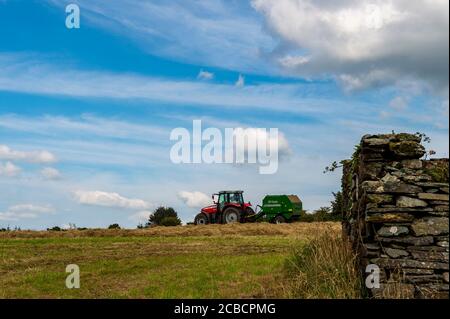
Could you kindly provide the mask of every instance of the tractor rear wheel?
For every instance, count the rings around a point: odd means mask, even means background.
[[[286,221],[286,219],[281,215],[279,215],[275,217],[273,221],[274,221],[275,224],[279,224],[287,222]]]
[[[197,225],[205,225],[209,223],[209,220],[207,215],[203,213],[199,213],[195,218],[194,222],[196,226]]]
[[[226,224],[235,223],[240,221],[240,216],[241,216],[240,212],[237,208],[233,207],[228,207],[223,213],[223,223]]]

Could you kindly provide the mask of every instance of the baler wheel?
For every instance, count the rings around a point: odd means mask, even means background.
[[[273,221],[274,221],[275,224],[279,224],[287,222],[286,221],[286,219],[281,215],[279,215],[275,217]]]
[[[196,226],[197,225],[205,225],[209,223],[209,220],[207,215],[203,213],[199,213],[195,218],[194,222]]]

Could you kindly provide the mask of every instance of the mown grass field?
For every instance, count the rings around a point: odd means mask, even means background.
[[[51,232],[33,232],[29,231],[0,233],[0,298],[272,298],[289,298],[287,287],[289,281],[285,269],[292,253],[326,230],[340,236],[340,223],[300,223],[276,225],[262,223],[251,224],[163,227],[140,230],[98,230]],[[80,267],[81,289],[66,289],[65,284],[67,264],[76,264]]]

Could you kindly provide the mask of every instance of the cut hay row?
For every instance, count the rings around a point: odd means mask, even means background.
[[[295,236],[300,236],[306,238],[313,237],[326,230],[330,230],[334,232],[340,232],[341,227],[340,223],[332,222],[320,222],[310,223],[296,222],[298,223],[284,224],[256,223],[248,224],[209,225],[197,226],[192,225],[169,227],[153,227],[145,229],[96,229],[78,230],[56,231],[18,231],[0,232],[0,238],[57,238],[62,237],[66,238],[81,237],[127,237],[166,236],[262,236],[266,235]]]

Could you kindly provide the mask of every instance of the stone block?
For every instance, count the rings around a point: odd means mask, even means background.
[[[418,196],[419,199],[437,201],[443,201],[448,202],[449,200],[449,195],[447,194],[442,194],[424,193],[419,193]]]
[[[377,258],[379,259],[372,262],[380,267],[391,269],[412,268],[434,269],[437,270],[447,270],[450,268],[448,263],[429,261],[423,261],[408,259],[397,259],[381,258]]]
[[[449,219],[445,217],[427,217],[415,220],[411,226],[413,232],[416,236],[435,235],[441,235],[449,233]]]
[[[388,237],[399,236],[403,235],[407,235],[409,232],[409,231],[408,227],[402,226],[382,226],[377,232],[377,233],[379,236]]]
[[[398,223],[411,222],[414,220],[414,216],[406,213],[384,213],[380,214],[373,214],[366,216],[366,222],[379,223]]]
[[[400,196],[397,198],[396,205],[399,207],[412,207],[410,208],[417,207],[424,207],[428,206],[427,202],[420,199],[404,196]]]
[[[390,257],[393,258],[397,258],[409,256],[409,254],[406,250],[400,249],[388,248],[384,248],[385,253]]]
[[[434,242],[434,238],[431,236],[416,237],[412,236],[406,236],[404,237],[397,237],[393,238],[383,237],[379,237],[377,238],[380,242],[389,244],[393,243],[394,244],[399,244],[410,245],[419,246],[432,245]]]
[[[389,150],[393,158],[402,159],[418,159],[422,157],[426,152],[424,146],[417,142],[413,141],[403,141],[399,142],[391,142],[389,145]]]
[[[409,169],[421,169],[422,167],[422,161],[419,159],[413,159],[411,160],[405,160],[401,161],[402,166]]]
[[[432,261],[447,262],[448,264],[449,258],[449,253],[447,252],[426,251],[419,251],[421,250],[413,251],[415,250],[411,251],[411,254],[413,258],[419,260]]]

